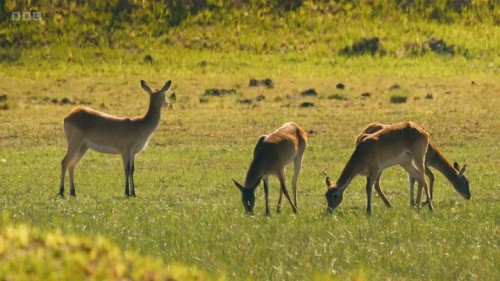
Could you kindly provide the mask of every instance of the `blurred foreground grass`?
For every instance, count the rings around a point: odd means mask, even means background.
[[[208,280],[201,271],[178,265],[167,266],[159,259],[155,258],[143,257],[132,251],[123,251],[101,236],[91,240],[75,236],[64,235],[59,231],[44,233],[26,225],[4,224],[0,236],[0,277],[4,280]]]

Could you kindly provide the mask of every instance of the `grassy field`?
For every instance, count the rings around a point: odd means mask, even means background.
[[[246,56],[247,67],[238,68],[231,55],[221,59],[216,53],[188,53],[176,60],[188,60],[194,56],[210,61],[218,61],[208,74],[198,70],[175,72],[175,66],[131,64],[121,68],[107,64],[89,64],[89,71],[77,65],[41,70],[38,79],[21,67],[3,68],[0,91],[8,94],[8,109],[0,111],[1,169],[0,207],[11,223],[27,223],[45,231],[60,229],[64,234],[90,237],[105,236],[125,250],[133,250],[145,255],[161,257],[168,263],[175,262],[197,267],[215,277],[233,279],[277,280],[290,279],[436,279],[491,280],[498,276],[500,203],[495,180],[499,164],[498,139],[500,127],[498,121],[498,68],[479,63],[475,66],[459,59],[426,58],[411,62],[367,57],[344,61],[342,69],[322,65],[315,73],[313,63],[283,62],[276,67],[280,74],[274,72],[274,65],[283,59],[256,55]],[[430,215],[426,209],[419,212],[409,206],[406,174],[399,168],[388,169],[383,178],[383,187],[395,207],[389,210],[375,197],[373,217],[365,216],[364,180],[360,177],[352,182],[343,205],[330,216],[326,212],[324,173],[337,178],[351,153],[355,136],[369,122],[392,123],[410,119],[424,126],[450,160],[468,164],[472,196],[470,201],[462,200],[442,175],[438,174],[435,189],[435,213]],[[141,78],[159,87],[168,79],[172,79],[177,99],[172,110],[165,111],[159,128],[146,151],[140,154],[136,162],[137,198],[127,199],[123,197],[121,157],[89,152],[76,169],[76,198],[57,198],[60,164],[66,148],[61,123],[62,117],[77,105],[60,103],[65,97],[76,104],[83,103],[116,115],[138,115],[145,111],[148,96],[138,87]],[[282,213],[265,218],[262,188],[257,193],[256,216],[243,216],[239,191],[232,185],[231,177],[243,180],[258,136],[272,131],[286,121],[295,121],[311,133],[299,182],[299,215],[294,215],[286,204]],[[204,103],[200,103],[206,88],[237,88],[237,95],[210,98]],[[247,87],[248,79],[271,77],[275,84],[275,89]],[[277,179],[271,178],[271,197],[273,207],[278,194]],[[409,97],[405,104],[390,104],[390,97],[395,94]],[[300,91],[315,87],[318,97],[300,97]],[[265,100],[248,105],[239,103],[240,99],[252,99],[264,94]],[[304,101],[315,103],[313,108],[299,108]],[[336,83],[344,83],[347,87],[342,91],[335,88]],[[337,93],[348,100],[328,99]],[[369,92],[371,96],[363,99],[359,94]],[[389,90],[396,83],[401,89]],[[371,66],[362,72],[363,65]]]
[[[382,14],[375,18],[359,14],[360,23],[341,18],[316,17],[324,12],[305,0],[306,6],[277,20],[264,13],[249,18],[243,12],[231,14],[218,21],[209,10],[186,19],[184,23],[149,42],[132,38],[130,42],[139,46],[122,48],[50,46],[37,48],[1,49],[7,58],[0,65],[0,227],[37,237],[37,233],[67,237],[83,237],[84,241],[105,239],[125,254],[117,254],[121,263],[139,255],[147,257],[136,264],[141,266],[151,259],[152,269],[167,264],[179,265],[186,278],[247,280],[496,280],[500,274],[500,200],[498,179],[500,126],[498,110],[500,106],[500,28],[494,21],[497,11],[478,24],[471,10],[450,23],[420,21],[404,17],[389,17],[386,24]],[[436,171],[434,213],[410,207],[407,176],[401,167],[390,168],[383,174],[382,187],[394,207],[388,210],[377,195],[373,200],[373,216],[366,216],[365,179],[360,177],[352,181],[342,204],[331,214],[326,213],[325,174],[337,179],[353,150],[356,135],[370,122],[392,123],[411,120],[425,127],[449,161],[467,165],[472,199],[466,202],[443,176]],[[77,198],[58,198],[60,163],[67,149],[61,119],[76,106],[85,105],[116,115],[131,116],[146,113],[148,97],[139,85],[142,78],[155,88],[172,79],[173,109],[164,111],[160,125],[145,151],[137,156],[135,168],[136,198],[124,198],[121,157],[89,152],[77,166],[75,176]],[[243,181],[258,137],[273,131],[287,121],[295,121],[310,134],[299,182],[297,215],[284,203],[280,214],[275,212],[279,184],[276,178],[270,178],[271,217],[265,217],[263,188],[258,187],[255,216],[244,216],[240,193],[230,179]],[[403,46],[406,41],[422,42],[434,36],[455,45],[456,55],[429,52],[415,55],[406,54]],[[385,52],[372,55],[340,56],[339,51],[360,38],[380,36]],[[250,79],[272,79],[275,88],[249,87]],[[234,94],[218,97],[204,95],[209,88],[234,89]],[[25,269],[12,264],[0,268],[0,279]],[[304,97],[299,93],[313,87],[317,96]],[[0,261],[7,258],[5,245],[0,243]],[[393,96],[407,98],[403,104],[390,103]],[[147,54],[153,58],[153,64],[144,60]],[[288,181],[291,186],[291,171],[289,167]],[[255,20],[263,21],[253,29]],[[307,101],[312,107],[300,107]]]

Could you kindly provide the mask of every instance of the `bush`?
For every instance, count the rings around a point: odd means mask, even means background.
[[[104,238],[99,237],[94,240],[90,240],[74,236],[66,236],[59,231],[43,234],[25,225],[9,225],[3,229],[0,235],[0,280],[178,280],[207,280],[199,271],[190,268],[177,265],[167,267],[161,260],[141,256],[132,252],[125,253]]]

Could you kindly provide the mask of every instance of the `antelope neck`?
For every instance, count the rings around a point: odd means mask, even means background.
[[[263,176],[263,168],[259,160],[258,159],[254,159],[247,173],[244,187],[247,188],[256,188],[260,182]]]
[[[144,122],[151,125],[152,129],[156,129],[159,123],[161,115],[162,104],[154,99],[158,97],[155,97],[151,96],[149,105],[147,113],[142,118]]]
[[[433,167],[439,171],[454,185],[457,178],[458,171],[454,168],[439,150],[437,149],[432,148],[434,153],[433,157],[427,160],[429,160],[429,165]],[[431,149],[431,146],[429,146],[429,149]]]

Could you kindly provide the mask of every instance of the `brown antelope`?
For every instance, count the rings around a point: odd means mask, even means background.
[[[371,215],[371,202],[372,188],[376,180],[385,168],[395,165],[401,165],[418,182],[417,205],[421,205],[422,187],[429,199],[429,193],[425,179],[425,168],[424,164],[425,160],[425,156],[429,141],[429,136],[427,132],[415,123],[411,122],[404,122],[389,126],[373,134],[364,136],[359,142],[350,158],[336,183],[332,184],[329,177],[325,178],[328,189],[326,195],[328,206],[328,210],[332,211],[343,201],[343,194],[352,179],[357,175],[367,176],[367,183],[366,187],[367,199],[367,213]],[[388,203],[387,199],[381,190],[377,190],[384,201]],[[433,210],[431,199],[429,202],[429,210]]]
[[[452,166],[432,140],[429,140],[429,144],[425,158],[425,173],[429,179],[429,188],[430,198],[433,199],[433,187],[435,178],[433,173],[430,171],[429,167],[433,167],[443,174],[450,182],[458,193],[468,200],[471,198],[469,187],[469,181],[465,175],[467,165],[464,165],[461,169],[457,162]],[[358,136],[356,141],[357,145],[365,136],[372,134],[390,125],[375,123],[367,126]],[[415,178],[409,176],[410,190],[410,204],[414,205],[414,191]],[[380,177],[376,179],[375,185],[377,192],[380,190],[379,181],[380,183]],[[389,208],[390,206],[390,202],[383,200]],[[424,204],[428,204],[429,200],[428,198]],[[383,198],[380,192],[379,195]]]
[[[69,169],[70,189],[70,195],[75,196],[74,177],[74,168],[79,161],[85,154],[89,148],[102,153],[117,154],[121,154],[123,161],[125,176],[125,196],[135,196],[135,192],[133,176],[134,170],[134,162],[136,154],[145,149],[150,138],[159,125],[162,107],[169,105],[165,95],[171,85],[171,81],[168,81],[161,90],[152,91],[145,81],[141,81],[142,88],[149,94],[150,98],[148,111],[144,116],[129,118],[125,118],[117,117],[100,112],[87,107],[79,107],[75,109],[64,118],[64,130],[68,143],[67,152],[61,163],[62,169],[59,195],[64,196],[64,184],[66,169]]]
[[[253,160],[248,170],[244,186],[233,179],[234,183],[242,193],[242,200],[244,208],[247,214],[252,214],[255,201],[255,190],[263,178],[264,186],[266,211],[266,215],[270,216],[268,197],[268,175],[276,175],[280,181],[281,189],[276,212],[280,212],[282,196],[284,194],[292,207],[293,211],[297,213],[297,181],[301,166],[303,155],[307,145],[307,135],[305,131],[296,124],[292,122],[288,122],[274,132],[268,135],[264,135],[260,137],[255,147]],[[285,184],[285,166],[294,161],[294,174],[292,183],[294,202],[292,203]]]

